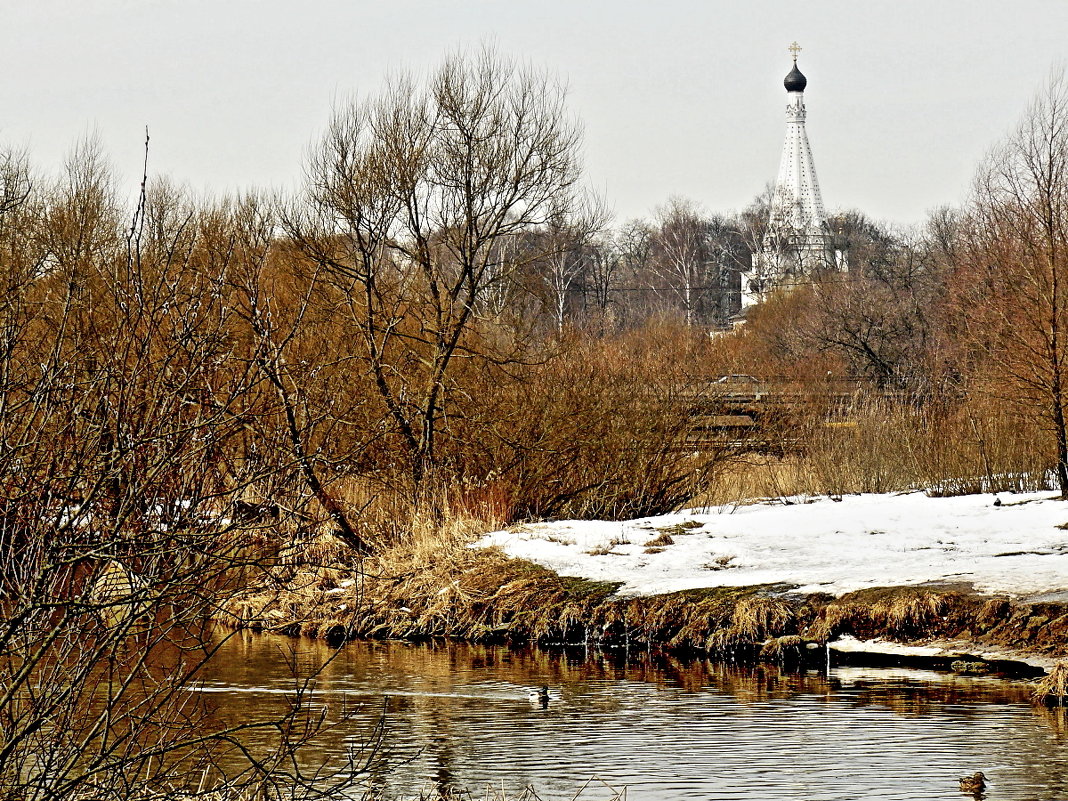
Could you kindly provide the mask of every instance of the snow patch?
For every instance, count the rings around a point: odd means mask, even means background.
[[[805,499],[794,503],[770,502],[699,509],[623,522],[565,521],[530,524],[485,535],[473,547],[498,547],[511,556],[526,559],[566,576],[622,583],[621,593],[632,595],[649,595],[698,588],[770,584],[794,586],[799,592],[826,592],[836,595],[868,587],[938,583],[971,583],[978,592],[1025,596],[1068,592],[1068,533],[1058,527],[1068,521],[1068,505],[1046,492],[1003,495],[998,506],[992,494],[934,498],[915,492],[899,494],[869,494],[832,499]]]

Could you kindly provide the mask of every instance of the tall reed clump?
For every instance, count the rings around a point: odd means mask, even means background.
[[[782,455],[756,454],[735,461],[712,488],[706,500],[711,503],[735,502],[739,500],[800,495],[833,495],[923,490],[935,496],[1048,489],[1049,473],[1043,434],[1013,411],[976,395],[948,407],[877,393],[858,393],[846,404],[834,411],[814,406],[787,423],[794,433]]]
[[[1051,487],[1053,460],[1049,455],[1053,449],[1052,437],[1037,424],[1026,408],[1009,404],[985,393],[975,392],[948,413],[934,419],[929,448],[925,451],[922,466],[925,473],[924,484],[931,495],[955,495],[982,492],[1017,492],[1043,490]]]
[[[1068,663],[1061,661],[1056,664],[1049,673],[1036,683],[1032,695],[1033,701],[1049,706],[1065,706],[1068,699]]]

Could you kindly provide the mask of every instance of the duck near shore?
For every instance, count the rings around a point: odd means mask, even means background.
[[[541,688],[532,690],[528,695],[529,701],[547,705],[549,701],[549,689],[547,685],[543,685]]]

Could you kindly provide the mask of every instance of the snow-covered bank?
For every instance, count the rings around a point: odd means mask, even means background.
[[[918,492],[905,494],[846,496],[839,501],[825,498],[708,508],[623,522],[563,521],[519,526],[485,535],[475,547],[499,547],[509,555],[533,561],[562,575],[622,583],[622,594],[650,595],[704,587],[785,584],[804,592],[825,592],[835,595],[869,587],[939,583],[971,583],[979,593],[1005,593],[1016,597],[1039,596],[1046,600],[1068,600],[1068,533],[1059,527],[1068,522],[1068,505],[1048,492],[1000,496],[999,502],[989,494],[935,499]]]

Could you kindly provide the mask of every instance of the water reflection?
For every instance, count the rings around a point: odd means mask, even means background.
[[[1067,726],[1063,710],[1034,709],[1027,703],[1027,686],[986,677],[966,677],[909,671],[841,668],[829,675],[786,673],[769,666],[743,667],[643,654],[629,659],[618,653],[555,652],[458,645],[414,645],[393,642],[353,643],[336,652],[321,642],[245,634],[228,641],[206,675],[205,688],[223,715],[238,717],[249,709],[283,703],[293,686],[290,663],[304,676],[317,673],[318,700],[337,721],[347,709],[355,713],[328,733],[314,758],[330,763],[371,738],[384,710],[382,751],[368,782],[392,798],[452,787],[468,788],[477,796],[488,786],[513,792],[532,784],[543,799],[570,798],[591,776],[627,790],[632,799],[958,799],[957,777],[982,769],[991,783],[990,795],[999,799],[1053,798],[1068,791]],[[544,684],[551,686],[554,697],[546,707],[528,700],[529,691]]]

